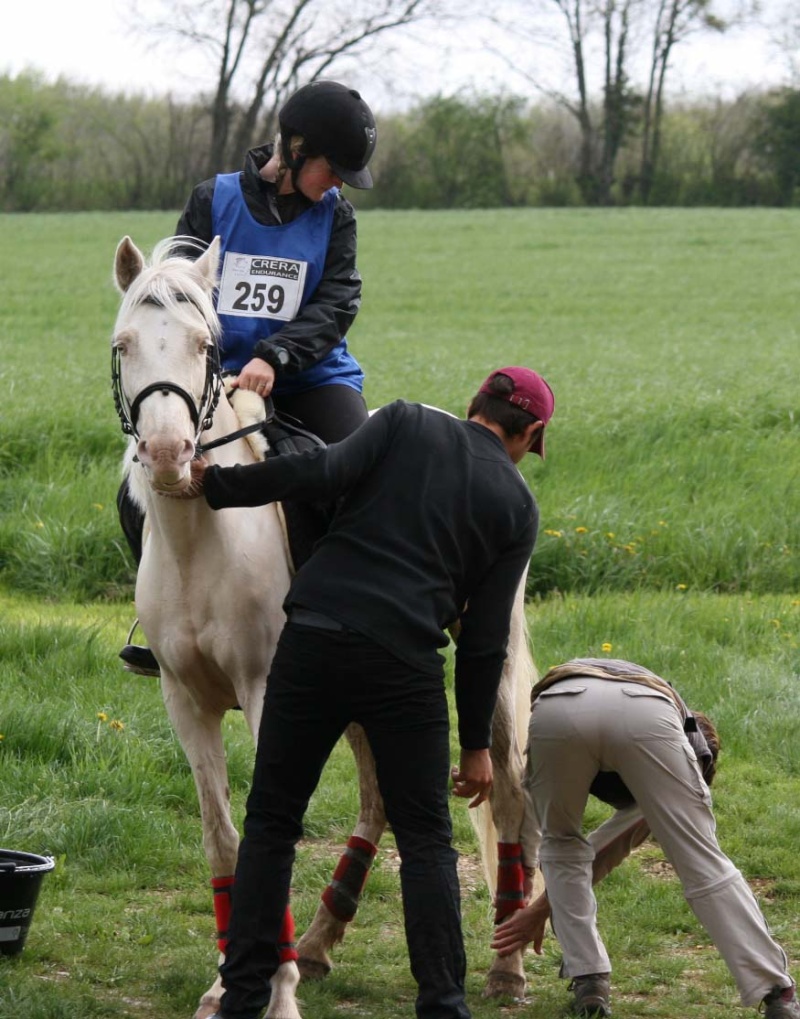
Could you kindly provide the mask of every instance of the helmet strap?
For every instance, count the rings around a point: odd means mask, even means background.
[[[294,191],[298,191],[298,177],[301,170],[305,163],[307,157],[301,154],[293,155],[290,146],[291,133],[287,132],[282,135],[282,160],[285,165],[291,172],[291,180]]]
[[[306,161],[306,156],[298,156],[293,159],[289,165],[291,172],[291,179],[293,188],[295,191],[299,191],[298,180],[300,171],[301,171]]]

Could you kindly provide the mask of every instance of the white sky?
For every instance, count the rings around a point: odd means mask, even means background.
[[[140,93],[190,95],[213,84],[213,71],[196,56],[181,56],[174,50],[154,49],[126,30],[120,12],[127,6],[120,0],[5,0],[0,37],[0,73],[16,74],[26,68],[37,68],[52,82],[61,74],[77,82]],[[469,87],[491,93],[504,86],[511,91],[528,92],[521,79],[513,77],[504,64],[476,43],[453,42],[453,32],[432,46],[432,32],[419,30],[402,44],[402,55],[388,56],[382,62],[394,79],[391,89],[367,80],[352,81],[363,91],[375,109],[383,110],[409,99]],[[705,35],[677,46],[670,80],[673,93],[699,92],[729,97],[747,88],[788,82],[788,62],[771,47],[767,31],[751,27],[717,36]],[[782,8],[785,0],[763,0],[768,15]],[[723,6],[733,0],[717,0]]]

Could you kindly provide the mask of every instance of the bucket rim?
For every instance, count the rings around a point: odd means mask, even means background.
[[[18,850],[11,850],[0,848],[0,862],[12,862],[17,865],[11,873],[17,874],[23,873],[49,872],[55,868],[55,857],[36,854]]]

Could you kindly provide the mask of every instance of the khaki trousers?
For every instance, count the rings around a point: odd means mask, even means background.
[[[672,700],[643,685],[576,676],[542,692],[534,703],[531,719],[526,787],[541,835],[540,861],[552,910],[553,926],[564,955],[564,975],[571,977],[612,970],[596,925],[596,902],[591,887],[594,851],[581,829],[590,784],[598,770],[617,772],[631,792],[658,843],[680,879],[688,903],[721,954],[736,982],[743,1005],[756,1005],[775,985],[790,986],[785,953],[773,939],[748,884],[717,843],[710,795]]]

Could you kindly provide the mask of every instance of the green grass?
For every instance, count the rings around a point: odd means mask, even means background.
[[[798,212],[777,210],[521,210],[504,212],[365,212],[359,218],[360,264],[365,281],[364,306],[349,340],[367,370],[367,399],[374,406],[403,395],[460,413],[490,367],[523,362],[541,370],[555,388],[558,406],[548,437],[548,460],[523,465],[542,508],[542,530],[531,575],[531,593],[651,589],[768,593],[800,590],[800,520],[796,512],[799,348]],[[170,214],[0,217],[4,240],[0,261],[4,400],[0,456],[0,572],[15,590],[76,598],[129,597],[133,570],[119,536],[113,503],[123,442],[109,393],[109,340],[118,301],[110,281],[114,247],[126,231],[146,249],[175,226]]]
[[[17,959],[0,959],[0,1014],[22,1019],[74,1019],[88,1015],[188,1017],[214,969],[213,922],[193,783],[165,716],[156,683],[117,671],[114,658],[127,615],[127,606],[54,604],[8,595],[0,598],[3,630],[0,682],[3,698],[0,755],[0,843],[55,855],[58,867],[45,880],[26,948]],[[759,892],[770,924],[797,967],[800,945],[796,919],[800,895],[799,820],[800,762],[795,737],[800,721],[798,640],[783,635],[772,620],[796,620],[800,608],[784,596],[749,597],[641,592],[547,599],[531,605],[530,619],[535,656],[542,667],[574,654],[599,653],[603,643],[613,643],[613,652],[646,661],[673,678],[692,704],[707,709],[719,725],[724,749],[714,793],[720,841]],[[724,1018],[737,1008],[732,981],[689,911],[656,846],[649,844],[599,888],[601,929],[614,961],[615,1016]],[[382,845],[356,922],[336,954],[335,974],[323,985],[300,988],[306,1017],[368,1015],[381,1019],[410,1014],[413,987],[408,973],[400,914],[396,854],[390,834]],[[536,1019],[560,1015],[568,996],[557,976],[559,951],[550,937],[541,958],[528,955],[529,1001],[525,1008],[481,1001],[480,990],[490,961],[491,905],[474,861],[475,845],[464,804],[453,803],[456,839],[463,856],[464,920],[469,962],[470,1003],[477,1019],[517,1014]],[[356,813],[355,782],[349,752],[339,746],[311,806],[294,880],[293,900],[300,930],[309,921]],[[253,755],[241,718],[233,713],[226,721],[234,815],[240,823]],[[606,809],[594,803],[587,819],[599,822]]]
[[[372,407],[401,395],[461,412],[489,368],[528,363],[549,378],[558,397],[544,464],[530,456],[523,467],[540,503],[542,531],[532,563],[529,614],[535,658],[541,670],[572,656],[610,653],[642,662],[674,681],[691,705],[708,711],[719,726],[724,748],[714,793],[720,841],[757,890],[774,932],[800,971],[800,841],[798,476],[798,219],[789,211],[527,210],[510,212],[361,213],[358,222],[365,304],[349,339],[367,372],[367,398]],[[0,217],[0,329],[4,394],[0,422],[0,845],[54,854],[58,867],[46,878],[26,949],[15,959],[0,958],[0,1016],[17,1019],[188,1018],[215,971],[213,921],[194,785],[154,682],[122,673],[115,658],[132,618],[132,565],[120,536],[114,502],[123,443],[109,389],[109,340],[118,301],[110,281],[114,245],[127,232],[145,249],[172,230],[177,216],[166,214]],[[599,889],[600,925],[613,959],[614,1017],[725,1019],[740,1013],[730,976],[689,911],[656,846],[649,844]],[[411,1016],[414,991],[404,954],[394,842],[387,835],[355,923],[327,983],[300,989],[306,1018]],[[523,1004],[484,1002],[479,995],[490,960],[491,904],[477,872],[474,840],[463,803],[453,804],[456,839],[462,854],[470,1004],[477,1019],[510,1015],[547,1019],[561,1015],[568,999],[552,937],[541,958],[528,955],[529,999]],[[356,791],[349,753],[339,747],[312,802],[295,875],[294,903],[300,929],[308,922],[356,813]],[[225,720],[234,816],[240,823],[252,765],[252,749],[239,714]],[[587,821],[606,816],[594,803]]]

